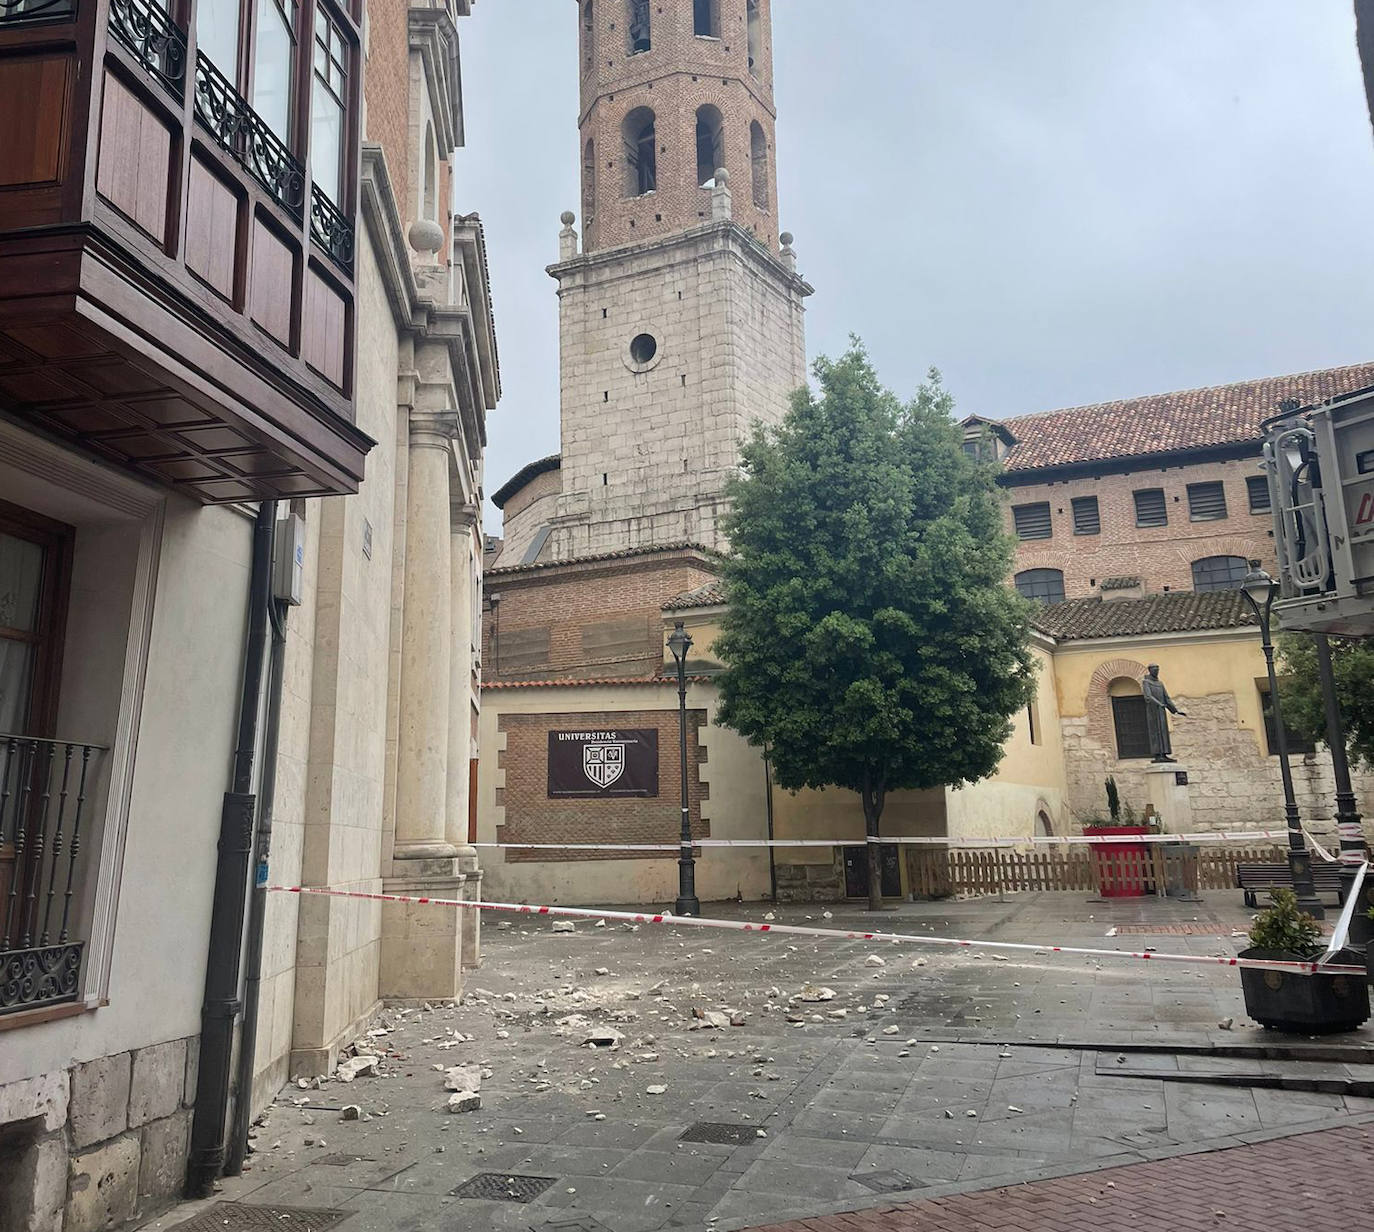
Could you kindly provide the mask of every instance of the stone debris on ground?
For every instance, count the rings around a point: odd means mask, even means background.
[[[566,934],[575,933],[576,929],[574,921],[565,919],[562,919],[553,921],[551,930],[555,933],[562,933]]]

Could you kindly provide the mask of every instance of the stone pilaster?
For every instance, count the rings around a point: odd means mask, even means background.
[[[450,703],[452,568],[450,536],[449,489],[452,443],[458,433],[456,415],[449,412],[411,413],[400,703],[395,861],[453,858],[457,852],[446,836]]]
[[[450,520],[450,477],[459,425],[455,412],[414,411],[410,415],[398,742],[396,826],[391,876],[382,882],[385,893],[461,899],[466,878],[460,870],[456,846],[448,839],[448,812],[452,658],[452,554]],[[390,1000],[438,1000],[458,997],[462,988],[463,909],[417,904],[383,903],[379,995]]]

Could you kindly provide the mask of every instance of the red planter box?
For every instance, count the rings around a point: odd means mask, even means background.
[[[1100,896],[1104,898],[1142,896],[1146,894],[1151,868],[1146,844],[1095,842],[1090,845]],[[1090,837],[1139,836],[1152,833],[1148,826],[1112,826],[1085,831]]]

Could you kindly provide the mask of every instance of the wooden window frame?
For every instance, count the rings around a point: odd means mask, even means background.
[[[1204,481],[1195,483],[1189,483],[1186,488],[1190,522],[1226,520],[1229,514],[1224,483],[1220,481]],[[1210,506],[1214,499],[1220,499],[1220,512]]]
[[[1101,534],[1101,519],[1099,499],[1096,495],[1071,498],[1071,506],[1073,525],[1073,534],[1078,535],[1092,536]],[[1080,516],[1087,515],[1090,510],[1090,516]]]
[[[1053,510],[1049,501],[1036,501],[1013,506],[1012,511],[1014,532],[1020,541],[1035,541],[1053,538]],[[1027,521],[1034,516],[1038,519],[1038,512],[1042,507],[1045,512],[1045,533],[1025,533],[1022,526],[1023,514]],[[1034,515],[1031,511],[1038,511]]]
[[[45,568],[40,587],[36,635],[20,635],[17,630],[6,630],[5,640],[23,641],[39,646],[30,691],[26,729],[16,734],[45,738],[56,737],[62,661],[70,595],[75,528],[0,499],[0,532],[40,545],[45,553]]]
[[[1169,522],[1167,497],[1162,487],[1153,487],[1133,490],[1133,495],[1136,523],[1137,528],[1154,528],[1167,526]],[[1145,514],[1142,508],[1142,498],[1152,497],[1157,493],[1161,507],[1159,520],[1146,520]]]
[[[1013,582],[1018,592],[1022,597],[1034,602],[1054,603],[1063,602],[1065,598],[1064,585],[1064,575],[1062,570],[1049,567],[1041,567],[1021,571],[1014,576]],[[1044,575],[1058,575],[1058,598],[1046,595],[1027,594],[1022,585],[1033,587],[1046,584],[1052,580]],[[1038,575],[1033,578],[1029,575]]]
[[[1216,593],[1237,589],[1242,578],[1249,568],[1248,562],[1245,558],[1231,554],[1216,554],[1191,561],[1190,568],[1192,575],[1193,589],[1195,593]],[[1213,566],[1212,562],[1221,561],[1232,562],[1241,561],[1240,570],[1233,564],[1228,566],[1229,575],[1225,579],[1226,585],[1217,585],[1205,584],[1199,587],[1199,580],[1209,584],[1214,578],[1210,576],[1199,577],[1198,567],[1203,565],[1212,566],[1207,571],[1208,575],[1219,575],[1224,571],[1219,567]]]

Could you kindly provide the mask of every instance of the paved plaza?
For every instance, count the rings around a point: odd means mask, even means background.
[[[1098,1219],[1097,1204],[1122,1208],[1126,1181],[1107,1182],[1108,1171],[1142,1164],[1164,1178],[1194,1174],[1176,1157],[1234,1147],[1283,1153],[1282,1135],[1329,1130],[1345,1134],[1340,1149],[1368,1159],[1364,1126],[1374,1115],[1374,1032],[1311,1040],[1277,1036],[1246,1024],[1236,970],[1022,952],[1010,954],[671,927],[578,921],[574,933],[555,932],[552,918],[486,919],[485,969],[472,975],[462,1006],[384,1011],[358,1048],[378,1055],[377,1074],[287,1087],[256,1131],[250,1171],[225,1183],[220,1202],[346,1212],[343,1232],[482,1229],[642,1232],[663,1228],[731,1230],[806,1218],[824,1230],[981,1227],[951,1220],[952,1195],[994,1194],[1009,1184],[1043,1183],[1093,1212],[1082,1224],[1036,1218],[1029,1196],[985,1226],[1025,1229],[1126,1227]],[[1064,893],[902,906],[881,916],[878,928],[922,934],[1216,955],[1235,953],[1248,917],[1234,891],[1193,903],[1153,899],[1095,901]],[[834,927],[874,927],[873,917],[855,907],[710,905],[710,915]],[[481,1069],[480,1109],[450,1113],[445,1072],[462,1063]],[[1308,1155],[1285,1195],[1300,1208],[1328,1171],[1319,1152]],[[188,1204],[144,1226],[164,1230],[211,1207]],[[1069,1190],[1053,1178],[1092,1173]],[[846,1224],[837,1213],[868,1209]]]

